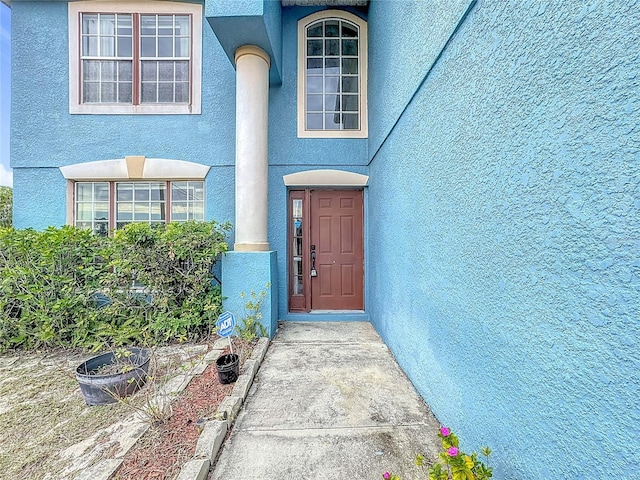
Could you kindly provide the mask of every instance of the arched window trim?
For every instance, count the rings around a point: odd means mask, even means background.
[[[367,73],[368,69],[367,48],[367,22],[356,15],[340,10],[324,10],[302,18],[298,23],[298,86],[297,90],[298,100],[298,138],[368,138],[367,90]],[[309,26],[321,20],[334,19],[350,22],[358,26],[359,32],[358,52],[360,65],[359,88],[360,95],[359,100],[360,130],[306,130],[306,124],[307,100],[306,89],[306,31]]]

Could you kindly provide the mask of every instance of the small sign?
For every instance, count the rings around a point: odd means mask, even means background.
[[[299,219],[296,219],[294,223],[295,228],[297,229],[301,227],[302,223],[303,222]]]
[[[233,331],[236,324],[234,316],[231,312],[223,312],[219,317],[216,323],[217,330],[217,334],[221,337],[228,337]]]

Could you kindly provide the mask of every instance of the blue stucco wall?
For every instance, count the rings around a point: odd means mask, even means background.
[[[640,206],[639,51],[636,40],[640,25],[639,2],[539,2],[482,0],[472,10],[371,163],[369,201],[369,312],[375,325],[438,418],[461,435],[464,449],[477,449],[485,443],[493,447],[497,479],[640,479],[636,455],[640,447],[640,258]],[[373,2],[370,12],[371,56],[402,78],[412,78],[416,65],[400,60],[411,53],[410,44],[430,41],[430,19],[414,18],[424,28],[387,29],[395,6]],[[370,96],[371,108],[384,117],[385,97],[374,89]],[[381,132],[393,119],[371,116],[372,132]],[[372,69],[369,85],[382,85],[385,75]]]

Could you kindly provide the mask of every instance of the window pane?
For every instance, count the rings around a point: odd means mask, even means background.
[[[342,80],[342,91],[348,93],[357,93],[358,91],[358,77],[343,77]]]
[[[322,24],[317,24],[313,26],[312,26],[307,29],[307,36],[310,37],[321,37],[323,33],[322,30]]]
[[[334,112],[335,111],[340,111],[340,96],[338,95],[325,95],[325,110],[328,111]]]
[[[204,221],[204,204],[202,203],[198,203],[193,205],[193,211],[190,217],[191,220],[202,221]]]
[[[339,130],[340,128],[340,116],[339,112],[334,114],[329,114],[325,115],[325,130]]]
[[[173,96],[173,83],[160,83],[158,86],[158,102],[163,103],[172,103],[174,99]]]
[[[109,207],[108,203],[105,202],[95,203],[95,208],[94,219],[97,220],[107,220],[108,218]]]
[[[121,81],[132,81],[132,61],[118,61],[118,79]]]
[[[165,200],[165,190],[166,188],[164,184],[154,183],[155,184],[151,184],[151,192],[150,196],[151,200]]]
[[[322,111],[323,109],[323,95],[307,95],[307,111]]]
[[[325,22],[325,36],[328,37],[335,37],[339,36],[339,22],[336,20],[329,20]]]
[[[187,182],[172,182],[172,201],[183,201],[187,200]]]
[[[343,123],[344,129],[359,129],[359,115],[357,114],[343,114]]]
[[[117,61],[100,61],[101,66],[101,70],[100,77],[102,81],[113,81],[117,80],[116,69],[117,65]]]
[[[120,36],[132,36],[132,15],[128,14],[117,14],[117,34]]]
[[[119,183],[116,187],[116,195],[118,201],[129,201],[133,200],[133,184],[129,183]]]
[[[132,37],[118,37],[117,42],[117,57],[131,57],[133,49],[132,48]]]
[[[302,238],[297,237],[295,240],[294,254],[297,255],[302,255]]]
[[[339,55],[340,51],[339,46],[339,40],[335,39],[336,40],[333,39],[329,40],[325,40],[325,55],[328,56],[335,56]]]
[[[103,82],[101,85],[101,102],[106,103],[115,103],[117,100],[117,84],[114,82]]]
[[[100,62],[92,60],[83,60],[83,80],[98,81],[100,78]]]
[[[118,103],[132,103],[132,82],[120,82],[118,85]]]
[[[307,79],[307,91],[310,93],[322,93],[323,89],[322,90],[323,81],[322,77],[316,77],[308,76]]]
[[[325,88],[324,92],[327,93],[331,93],[338,92],[339,90],[339,77],[335,76],[336,77],[325,77]]]
[[[96,103],[100,101],[99,94],[100,90],[99,89],[99,83],[83,82],[83,103]]]
[[[160,81],[174,81],[174,65],[173,61],[163,61],[158,63],[158,77]]]
[[[180,82],[175,84],[175,103],[189,103],[189,82]]]
[[[156,15],[141,15],[140,24],[141,22],[141,35],[149,35],[156,36]]]
[[[94,184],[95,188],[95,200],[98,201],[108,201],[109,199],[109,184],[107,183],[96,183]]]
[[[135,203],[134,208],[133,221],[148,221],[150,218],[149,204],[147,203],[141,204],[143,203]]]
[[[156,37],[141,37],[141,57],[156,57]]]
[[[98,34],[98,18],[99,18],[98,14],[82,14],[82,34]]]
[[[115,35],[115,15],[111,14],[100,14],[100,35]]]
[[[100,37],[100,56],[107,57],[115,57],[115,37]]]
[[[166,35],[173,36],[173,15],[158,15],[158,35]]]
[[[345,37],[356,37],[358,36],[357,27],[354,26],[345,22],[341,22],[342,24],[342,36]]]
[[[160,203],[153,202],[150,206],[150,219],[153,221],[165,221],[165,213],[164,202]]]
[[[354,39],[353,40],[349,39],[350,40],[342,40],[342,55],[349,55],[354,56],[358,54],[358,40]]]
[[[76,201],[91,201],[93,198],[93,188],[91,183],[76,183]]]
[[[323,60],[320,58],[309,58],[311,59],[307,59],[307,73],[314,74],[322,74]]]
[[[189,61],[175,61],[175,79],[178,81],[189,81]]]
[[[99,56],[99,51],[98,47],[99,43],[99,37],[93,36],[91,37],[83,37],[82,42],[82,54],[85,56]]]
[[[307,123],[306,128],[309,130],[321,130],[323,129],[322,114],[307,114]]]
[[[157,103],[157,89],[155,83],[142,83],[142,90],[141,103]]]
[[[171,221],[188,221],[188,217],[187,202],[172,202],[171,213]]]
[[[193,200],[204,201],[204,182],[189,182],[190,184],[190,193],[191,197]]]
[[[134,201],[138,202],[143,201],[148,202],[150,198],[149,199],[150,194],[148,184],[140,184],[142,185],[137,185],[135,186],[134,195]]]
[[[190,53],[190,40],[187,36],[187,38],[175,38],[175,51],[174,55],[177,57],[189,57]]]
[[[175,18],[175,35],[180,36],[190,36],[190,16],[186,15],[176,15]]]
[[[359,108],[358,99],[358,95],[342,95],[342,110],[345,111],[357,112]]]
[[[89,222],[89,229],[90,227],[90,223],[93,218],[92,205],[91,203],[81,203],[77,205],[76,217],[77,221],[82,222]]]
[[[356,58],[343,58],[342,61],[342,73],[345,74],[357,74],[358,72],[358,59]]]
[[[143,61],[141,63],[142,77],[142,81],[157,81],[157,61]]]
[[[173,45],[174,41],[172,37],[158,37],[158,57],[173,57]]]
[[[302,211],[303,203],[302,199],[294,199],[292,203],[292,214],[294,218],[301,218],[302,216]]]
[[[335,75],[340,74],[340,60],[337,58],[329,58],[325,59],[325,74],[331,74]]]
[[[323,53],[323,41],[321,40],[308,40],[307,43],[307,55],[310,56],[321,56]]]

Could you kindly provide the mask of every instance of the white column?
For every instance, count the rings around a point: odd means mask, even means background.
[[[266,52],[255,46],[242,46],[235,52],[236,72],[236,143],[235,176],[235,240],[234,251],[266,251],[270,250],[267,238],[268,195],[268,106],[270,58]]]

